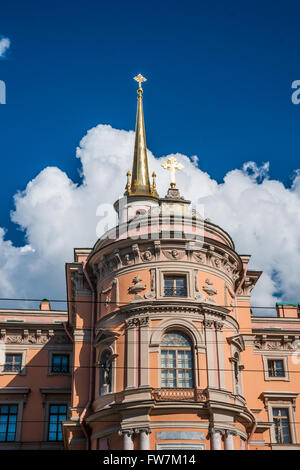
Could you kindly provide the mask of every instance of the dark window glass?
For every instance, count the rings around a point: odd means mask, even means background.
[[[49,412],[49,417],[48,440],[51,441],[62,441],[62,433],[61,422],[67,419],[67,405],[50,405]]]
[[[185,276],[179,277],[181,276],[165,276],[164,281],[164,295],[167,296],[183,297],[187,295],[186,288],[186,278]]]
[[[9,372],[18,372],[21,370],[22,360],[22,354],[6,354],[5,362],[4,371]]]
[[[17,417],[17,413],[18,409],[17,405],[2,405],[0,408],[0,442],[8,442],[15,441],[16,431]]]
[[[269,377],[284,377],[285,375],[285,373],[283,364],[283,360],[268,360],[268,371]]]
[[[69,371],[69,355],[58,354],[54,354],[52,357],[52,372],[55,373],[68,373]]]

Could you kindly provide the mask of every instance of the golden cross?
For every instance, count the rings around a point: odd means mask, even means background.
[[[139,84],[139,89],[142,89],[141,84],[143,82],[147,81],[147,79],[140,74],[138,74],[138,75],[134,77],[134,81],[135,79]]]
[[[170,171],[171,187],[173,187],[174,188],[176,184],[175,181],[175,172],[178,170],[180,170],[185,167],[180,163],[178,162],[174,156],[170,156],[167,161],[161,164],[162,167]]]

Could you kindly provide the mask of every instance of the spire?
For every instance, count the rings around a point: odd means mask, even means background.
[[[148,165],[146,139],[145,132],[143,108],[143,103],[142,99],[143,91],[141,83],[147,80],[140,74],[133,78],[140,84],[137,90],[138,98],[136,122],[135,137],[135,142],[133,160],[132,173],[128,172],[127,175],[127,182],[125,195],[136,196],[142,196],[159,197],[156,190],[155,183],[155,176],[154,174],[152,184],[150,184]],[[130,175],[131,177],[131,183],[130,180]]]

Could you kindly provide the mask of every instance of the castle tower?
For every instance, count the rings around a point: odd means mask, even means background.
[[[247,448],[256,423],[254,415],[247,405],[244,386],[242,358],[245,350],[254,345],[244,332],[251,332],[250,293],[261,273],[247,270],[248,256],[238,254],[231,238],[224,230],[210,221],[202,218],[181,195],[176,185],[175,173],[182,168],[176,160],[171,159],[161,165],[171,173],[171,183],[165,197],[159,198],[153,181],[150,185],[143,114],[141,82],[145,79],[139,74],[138,103],[132,173],[128,173],[124,200],[116,201],[115,207],[119,214],[119,226],[104,234],[90,251],[75,250],[75,262],[67,265],[67,278],[69,299],[75,301],[69,325],[75,332],[75,357],[81,357],[81,362],[74,377],[72,415],[71,420],[63,425],[65,438],[75,442],[86,441],[95,449],[238,449]],[[81,397],[76,390],[84,382],[90,384],[90,389],[82,386]],[[80,368],[83,362],[91,368]],[[72,275],[76,280],[76,286],[72,285]],[[75,303],[78,298],[87,303]]]

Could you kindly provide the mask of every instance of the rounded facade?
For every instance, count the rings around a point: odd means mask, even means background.
[[[243,448],[249,431],[253,424],[253,414],[246,408],[241,373],[240,354],[244,347],[239,337],[238,310],[236,292],[244,272],[244,264],[227,233],[209,221],[205,221],[181,199],[165,198],[154,210],[146,206],[146,210],[136,213],[129,221],[121,223],[114,232],[105,234],[96,244],[86,263],[87,270],[94,281],[98,303],[95,325],[95,345],[97,362],[95,372],[95,399],[93,403],[93,413],[87,418],[95,448],[124,449],[192,449]]]

